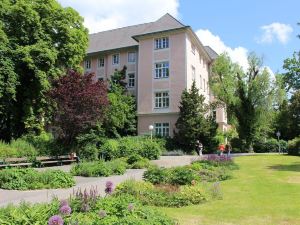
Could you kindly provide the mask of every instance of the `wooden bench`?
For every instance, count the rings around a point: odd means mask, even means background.
[[[70,163],[77,162],[77,157],[73,157],[73,159],[71,159],[69,155],[64,155],[60,156],[46,156],[36,157],[35,160],[36,162],[34,163],[40,166],[51,165],[62,165],[65,163]],[[19,167],[28,166],[32,166],[33,164],[33,162],[27,162],[30,160],[26,157],[21,157],[23,158],[8,158],[0,160],[0,168],[13,167],[14,167],[21,166]]]

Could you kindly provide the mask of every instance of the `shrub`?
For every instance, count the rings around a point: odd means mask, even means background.
[[[99,151],[100,155],[103,159],[110,160],[112,159],[121,157],[121,155],[119,151],[120,147],[119,141],[115,139],[108,139],[104,141],[104,142],[101,146]]]
[[[196,172],[187,166],[183,167],[177,167],[172,170],[169,179],[169,183],[173,184],[174,185],[188,185],[199,178],[199,176],[197,176]]]
[[[282,151],[286,150],[287,146],[287,142],[283,140],[279,140],[281,141],[278,143],[278,140],[274,139],[269,139],[265,141],[263,141],[259,140],[255,142],[253,148],[254,146],[254,151],[259,153],[268,152],[279,152],[279,145],[280,143],[280,147],[281,151]]]
[[[289,141],[288,142],[288,154],[293,155],[300,155],[300,137],[297,137],[293,139]]]
[[[142,157],[142,156],[135,154],[132,155],[127,158],[128,168],[136,169],[147,168],[150,166],[150,161],[147,159]]]
[[[16,139],[18,140],[14,140],[9,144],[5,143],[0,141],[0,157],[4,158],[13,157],[33,157],[37,155],[37,152],[35,148],[29,143],[24,140],[20,139]]]
[[[92,144],[88,144],[84,146],[82,146],[79,150],[79,154],[80,158],[88,160],[98,160],[99,152],[98,147],[97,149],[96,145]]]
[[[148,182],[145,182],[130,180],[122,183],[116,188],[114,195],[121,196],[125,194],[133,196],[138,199],[144,204],[153,206],[170,207],[180,207],[193,204],[198,204],[203,202],[208,199],[207,195],[203,187],[199,185],[191,186],[181,186],[181,187],[170,185],[163,185],[155,186]]]
[[[46,204],[36,204],[32,205],[23,203],[19,206],[14,206],[12,205],[5,208],[0,208],[0,224],[48,224],[49,218],[59,218],[66,224],[89,225],[99,224],[104,225],[118,224],[129,225],[137,224],[142,225],[175,225],[175,221],[166,216],[158,211],[142,205],[141,202],[132,196],[128,195],[114,196],[110,196],[102,198],[94,194],[88,198],[84,198],[84,193],[82,193],[82,198],[78,199],[78,196],[73,197],[63,206],[68,208],[69,215],[64,213],[61,209],[61,205],[58,200],[54,200],[50,203]],[[79,203],[92,206],[90,208],[82,207]],[[88,209],[89,210],[82,211],[83,208]],[[89,204],[93,201],[93,205]]]
[[[118,159],[115,160],[106,162],[104,161],[85,162],[79,163],[81,164],[76,164],[72,166],[71,171],[72,174],[77,176],[92,177],[99,177],[103,176],[106,177],[112,175],[116,175],[125,174],[127,164],[124,160]]]
[[[147,171],[144,172],[143,177],[145,181],[148,181],[152,183],[153,184],[155,184],[168,183],[171,175],[170,173],[170,169],[162,168],[156,167],[158,166],[152,166],[154,167],[150,167]]]
[[[124,138],[114,139],[109,139],[105,141],[104,142],[100,148],[100,155],[104,155],[103,156],[104,159],[109,160],[122,157],[127,157],[134,154],[137,154],[141,156],[150,160],[157,159],[158,159],[162,152],[165,151],[164,147],[158,143],[154,140],[151,141],[151,139],[143,137],[122,137]]]
[[[54,188],[65,188],[72,187],[75,183],[74,178],[69,174],[59,170],[47,170],[43,172],[38,171],[30,168],[26,169],[20,169],[14,168],[12,169],[5,169],[0,171],[0,188],[12,190],[29,190],[47,188],[45,189]]]
[[[53,151],[54,145],[55,145],[53,136],[51,133],[43,132],[39,135],[36,135],[30,134],[23,136],[22,139],[26,141],[36,148],[35,149],[38,151],[38,155],[53,155],[51,154]]]

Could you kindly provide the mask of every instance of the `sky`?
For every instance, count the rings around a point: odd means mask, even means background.
[[[283,72],[283,60],[292,56],[293,52],[300,50],[300,40],[297,36],[300,32],[300,26],[296,24],[300,21],[299,13],[300,5],[300,0],[211,0],[207,1],[201,0],[108,0],[57,0],[64,6],[70,6],[77,10],[84,18],[84,23],[91,33],[137,24],[154,21],[158,19],[166,13],[169,13],[186,25],[191,26],[203,44],[211,46],[218,54],[226,51],[234,62],[239,63],[243,68],[247,68],[247,54],[254,52],[259,56],[263,58],[264,65],[272,73]]]

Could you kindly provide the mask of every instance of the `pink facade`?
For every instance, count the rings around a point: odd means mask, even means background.
[[[149,126],[154,125],[154,132],[164,136],[172,136],[179,113],[179,107],[182,91],[190,88],[194,79],[201,94],[205,95],[205,102],[209,103],[214,100],[208,84],[210,73],[210,67],[213,59],[210,53],[214,50],[204,47],[190,27],[186,27],[169,15],[167,14],[156,22],[108,31],[104,33],[95,34],[92,39],[86,61],[90,61],[91,65],[87,65],[84,61],[85,70],[95,72],[98,79],[108,79],[115,69],[121,70],[125,64],[127,68],[127,84],[131,83],[129,90],[137,97],[138,134],[150,134]],[[110,49],[105,49],[106,46],[99,46],[98,41],[102,38],[103,40],[109,36],[121,35],[132,32],[131,37],[135,42],[130,39],[126,40],[119,40],[115,42],[116,47],[111,46]],[[218,108],[214,113],[220,128],[225,131],[227,124],[227,120],[224,108]],[[135,52],[135,60],[132,60]]]

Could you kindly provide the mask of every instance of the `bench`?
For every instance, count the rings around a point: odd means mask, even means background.
[[[0,169],[3,168],[10,167],[27,166],[31,166],[34,164],[41,166],[50,165],[62,165],[65,163],[70,163],[77,162],[78,158],[75,156],[71,159],[69,155],[63,155],[61,156],[45,156],[37,157],[32,161],[36,161],[34,163],[32,162],[27,162],[30,160],[26,157],[18,158],[8,158],[0,160]]]

